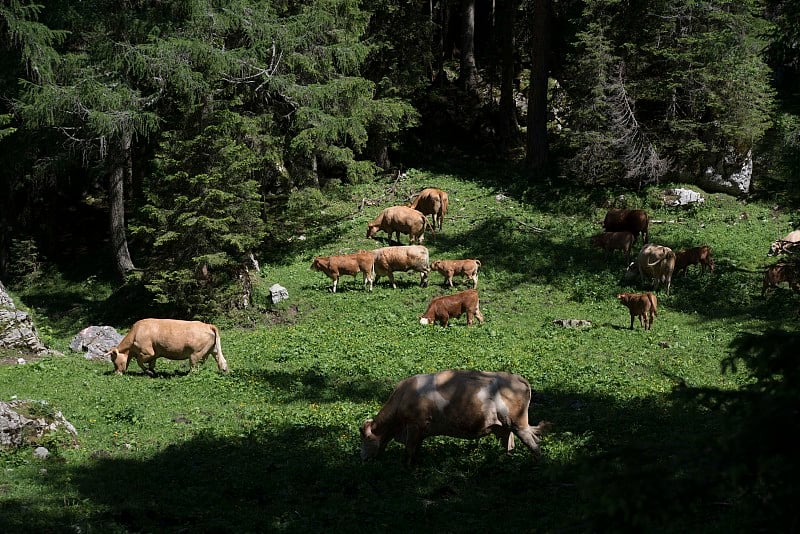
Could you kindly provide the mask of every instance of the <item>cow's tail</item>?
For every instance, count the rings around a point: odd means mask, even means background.
[[[221,346],[221,342],[220,335],[218,328],[214,325],[210,325],[213,332],[215,336],[214,351],[215,357],[220,371],[227,373],[229,369],[228,368],[227,362],[224,357]]]

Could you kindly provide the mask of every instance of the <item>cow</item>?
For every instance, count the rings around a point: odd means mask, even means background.
[[[391,241],[393,233],[397,233],[397,242],[400,243],[400,233],[409,234],[410,244],[416,243],[421,244],[424,240],[424,234],[426,227],[433,229],[426,216],[420,212],[408,206],[393,206],[383,210],[375,219],[368,224],[366,238],[372,238],[376,235],[378,231],[385,231],[388,235],[389,241]]]
[[[114,365],[116,374],[123,374],[127,370],[130,358],[134,358],[145,373],[155,377],[154,369],[157,358],[162,357],[173,360],[189,360],[193,368],[206,360],[208,354],[213,353],[220,371],[228,373],[228,366],[222,352],[219,331],[214,325],[196,321],[148,318],[137,321],[116,347],[111,348],[106,355]]]
[[[319,256],[314,259],[311,266],[311,270],[323,272],[333,280],[332,292],[336,293],[338,280],[341,275],[353,275],[354,280],[359,272],[364,273],[364,289],[369,283],[369,290],[372,291],[375,274],[374,265],[374,255],[370,252],[361,250],[357,253],[333,256]]]
[[[528,413],[531,397],[530,383],[521,376],[504,372],[492,372],[472,370],[446,370],[433,374],[421,374],[408,377],[399,383],[374,419],[367,419],[360,428],[361,440],[361,456],[363,460],[370,460],[380,455],[393,439],[404,445],[408,464],[415,463],[421,442],[427,437],[440,435],[468,439],[477,439],[490,434],[496,435],[507,452],[514,449],[514,434],[532,451],[537,460],[541,455],[539,441],[553,426],[545,420],[534,426],[529,426]]]
[[[606,232],[617,231],[626,231],[631,232],[634,236],[634,242],[641,233],[643,245],[649,242],[649,214],[644,210],[612,209],[607,212],[602,224]]]
[[[622,250],[625,255],[625,261],[627,265],[630,261],[630,250],[635,240],[634,234],[628,231],[608,231],[591,237],[589,242],[594,246],[605,250],[607,254],[615,250]]]
[[[776,288],[779,283],[786,283],[795,291],[800,292],[800,281],[796,266],[791,263],[778,263],[769,267],[766,271],[764,275],[761,296],[765,297],[768,289]]]
[[[635,317],[639,317],[640,325],[646,330],[650,330],[655,316],[657,315],[657,296],[653,293],[648,292],[643,294],[627,293],[622,293],[617,295],[617,299],[629,309],[630,317],[630,329],[633,330]]]
[[[445,281],[452,289],[453,285],[453,277],[456,275],[464,275],[465,279],[473,282],[473,289],[476,289],[478,284],[478,270],[482,263],[476,259],[463,259],[461,260],[435,260],[431,265],[431,269],[441,274],[445,277]]]
[[[800,230],[796,230],[791,232],[782,239],[774,241],[771,245],[767,256],[776,256],[791,251],[800,241]]]
[[[676,253],[675,267],[674,272],[675,276],[686,273],[688,266],[699,264],[701,267],[701,274],[704,274],[707,266],[713,274],[715,266],[714,261],[711,255],[710,247],[704,245],[680,251]]]
[[[448,207],[448,195],[445,191],[434,188],[426,188],[419,193],[416,197],[408,206],[426,215],[432,215],[433,223],[434,228],[438,226],[438,230],[441,231],[444,217],[447,213]]]
[[[411,245],[407,246],[395,246],[378,248],[372,251],[374,257],[375,281],[381,276],[388,276],[392,288],[396,288],[393,272],[401,272],[414,271],[420,273],[420,285],[425,288],[428,283],[428,275],[430,270],[428,249],[421,245]]]
[[[420,324],[424,325],[433,324],[438,321],[442,327],[447,327],[450,318],[458,318],[466,312],[467,326],[473,325],[473,317],[477,317],[481,324],[484,320],[479,308],[479,298],[477,290],[473,289],[469,289],[455,294],[436,297],[431,300],[424,314],[420,315]]]
[[[629,265],[625,277],[627,279],[633,278],[637,271],[643,283],[645,277],[651,278],[653,282],[654,291],[657,291],[661,282],[666,283],[666,295],[669,297],[671,281],[675,266],[675,254],[669,247],[651,244],[646,244],[640,251],[636,260]]]

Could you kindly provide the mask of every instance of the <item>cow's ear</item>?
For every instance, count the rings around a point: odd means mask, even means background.
[[[367,419],[364,423],[361,428],[361,432],[362,436],[369,437],[373,437],[372,428],[373,419]]]

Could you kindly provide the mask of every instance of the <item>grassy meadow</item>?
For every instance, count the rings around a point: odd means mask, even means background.
[[[688,209],[667,207],[660,198],[664,185],[641,192],[547,187],[521,192],[514,174],[477,163],[472,168],[448,172],[410,169],[405,175],[358,186],[327,185],[324,201],[314,195],[298,198],[296,209],[310,209],[310,222],[258,275],[253,309],[216,319],[231,374],[218,374],[213,360],[189,374],[184,362],[157,361],[157,378],[147,378],[133,362],[127,375],[115,377],[110,363],[90,362],[67,348],[76,332],[96,320],[110,303],[112,289],[106,282],[53,273],[23,287],[11,287],[19,303],[31,311],[47,344],[65,353],[21,365],[0,365],[0,399],[44,399],[77,427],[79,447],[56,435],[45,442],[53,456],[35,460],[30,449],[0,452],[0,532],[345,532],[358,530],[440,532],[732,531],[753,518],[734,494],[697,500],[679,514],[665,503],[675,494],[687,495],[692,474],[713,462],[715,438],[726,431],[718,410],[681,393],[704,390],[734,391],[750,380],[744,372],[723,372],[722,364],[739,334],[777,328],[797,329],[797,296],[784,286],[761,299],[761,276],[770,242],[793,228],[791,215],[761,201],[747,202],[722,194],[705,194],[705,203]],[[394,442],[376,462],[360,462],[358,428],[365,418],[375,415],[399,379],[448,368],[503,370],[526,376],[534,391],[530,420],[551,420],[554,431],[543,440],[540,463],[522,444],[506,455],[492,436],[476,441],[432,437],[424,442],[418,466],[405,466],[402,447]],[[437,272],[423,289],[417,273],[398,273],[396,291],[382,277],[371,292],[364,291],[362,278],[342,277],[336,295],[327,276],[309,269],[314,256],[354,252],[387,244],[364,237],[367,223],[384,207],[406,202],[412,194],[429,185],[449,191],[450,207],[442,233],[425,235],[431,258],[477,258],[482,261],[478,287],[485,324],[467,327],[463,316],[446,328],[419,325],[418,318],[432,297],[451,292]],[[650,241],[678,249],[710,244],[717,271],[701,276],[697,265],[673,282],[670,297],[659,291],[659,311],[651,331],[629,330],[629,314],[614,295],[650,288],[622,278],[626,263],[619,251],[609,257],[588,243],[610,205],[648,209],[652,217]],[[271,307],[267,288],[277,282],[288,289],[290,299]],[[573,329],[553,325],[555,319],[591,320],[591,328]],[[123,333],[131,325],[111,324]]]

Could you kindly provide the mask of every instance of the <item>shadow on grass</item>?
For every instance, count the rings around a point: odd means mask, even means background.
[[[530,532],[674,531],[725,522],[738,511],[734,496],[721,495],[714,489],[714,442],[724,424],[718,412],[706,410],[691,402],[635,400],[621,404],[612,399],[571,392],[547,391],[536,395],[531,420],[547,419],[555,423],[554,433],[543,441],[544,461],[538,464],[523,445],[507,456],[493,437],[476,441],[434,437],[425,441],[418,466],[406,467],[402,447],[393,442],[379,459],[363,464],[358,457],[358,421],[346,426],[309,421],[277,426],[264,421],[244,435],[220,437],[208,431],[171,445],[146,458],[134,458],[126,451],[99,454],[83,465],[53,464],[45,483],[52,484],[47,506],[37,503],[42,513],[30,514],[31,503],[7,501],[0,504],[0,522],[7,532],[105,531],[110,532],[251,532],[302,531],[346,532],[365,527],[385,531],[492,532],[496,530]],[[265,376],[266,381],[310,380],[326,382],[329,378],[286,375]],[[60,499],[65,487],[71,488],[81,506],[65,506]],[[559,454],[566,446],[575,452]]]

